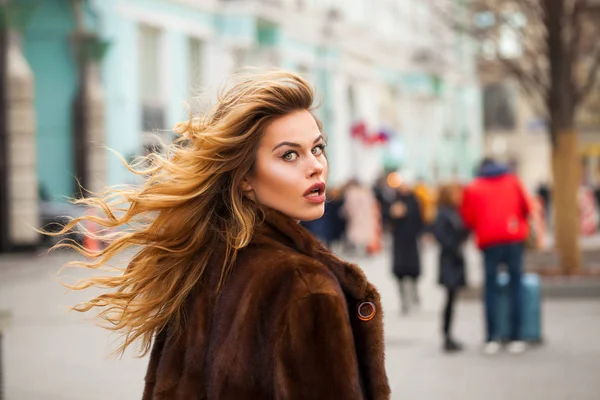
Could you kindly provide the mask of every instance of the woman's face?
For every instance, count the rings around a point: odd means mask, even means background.
[[[276,210],[296,220],[313,220],[321,217],[324,213],[325,193],[325,185],[327,178],[328,166],[324,151],[324,139],[312,114],[306,110],[300,110],[274,120],[266,129],[257,152],[253,171],[244,181],[242,188],[247,196],[261,204]]]

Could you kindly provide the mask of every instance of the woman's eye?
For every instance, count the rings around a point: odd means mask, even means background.
[[[325,146],[326,145],[322,144],[317,146],[312,149],[312,154],[315,155],[319,155],[323,154]]]
[[[294,161],[298,156],[298,154],[294,151],[288,151],[290,152],[286,152],[282,157],[285,161]]]

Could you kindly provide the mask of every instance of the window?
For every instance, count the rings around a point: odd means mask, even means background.
[[[501,56],[505,58],[517,58],[522,55],[522,47],[519,33],[515,29],[510,27],[504,24],[500,29],[500,34],[498,42],[498,51]]]
[[[139,25],[139,89],[140,93],[142,126],[145,132],[153,131],[159,129],[163,129],[165,124],[164,107],[162,100],[160,61],[161,61],[160,53],[161,33],[159,29],[145,25]]]
[[[260,47],[264,48],[267,47],[273,47],[277,44],[279,32],[278,31],[278,26],[275,24],[265,20],[260,19],[257,21],[256,36],[256,41]]]
[[[483,11],[485,12],[480,12],[475,14],[474,19],[475,26],[478,28],[485,29],[490,28],[495,25],[496,21],[496,17],[494,13],[490,11]]]
[[[505,82],[486,85],[483,92],[484,120],[484,125],[485,129],[513,130],[516,126],[515,107],[517,98],[515,90]]]

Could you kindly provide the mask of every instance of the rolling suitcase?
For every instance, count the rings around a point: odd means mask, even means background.
[[[542,343],[541,322],[541,296],[540,279],[537,274],[528,273],[524,273],[521,280],[522,290],[521,305],[522,315],[521,339],[531,343]],[[511,318],[510,303],[509,276],[506,272],[498,274],[498,294],[497,313],[498,321],[495,323],[499,331],[498,339],[505,341],[510,339]]]

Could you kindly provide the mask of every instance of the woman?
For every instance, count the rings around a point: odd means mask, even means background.
[[[111,241],[107,248],[93,255],[79,247],[79,251],[97,260],[83,265],[95,268],[126,248],[136,246],[137,252],[121,276],[92,278],[75,287],[82,290],[94,284],[109,291],[75,308],[80,312],[99,307],[101,317],[125,335],[121,351],[138,340],[144,353],[151,350],[143,399],[389,399],[389,388],[384,367],[382,316],[379,294],[358,267],[338,259],[297,222],[319,218],[323,213],[328,165],[324,150],[326,141],[312,112],[313,92],[307,81],[291,73],[274,71],[261,74],[245,74],[219,96],[217,105],[202,119],[193,118],[175,128],[183,136],[172,145],[167,158],[152,155],[152,169],[135,173],[150,176],[140,189],[106,192],[102,197],[85,199],[78,202],[102,208],[108,217],[94,220],[109,228],[127,225],[130,229]],[[112,213],[120,197],[128,202],[125,214]]]
[[[463,246],[469,234],[463,223],[458,210],[462,201],[462,189],[457,185],[444,185],[440,188],[438,201],[439,207],[436,219],[433,228],[433,233],[441,248],[439,266],[439,283],[446,288],[447,298],[443,313],[443,349],[448,352],[460,351],[462,347],[451,335],[452,320],[456,297],[459,289],[465,286],[466,282],[465,261],[463,251]]]
[[[398,189],[396,199],[390,206],[389,214],[392,225],[393,245],[393,272],[399,282],[401,305],[401,312],[406,315],[410,310],[410,299],[417,307],[420,302],[417,289],[417,282],[421,272],[419,245],[419,238],[422,233],[424,226],[418,201],[408,185],[408,181],[404,180]],[[411,296],[409,294],[407,285],[410,285]]]
[[[378,215],[374,215],[376,200],[370,188],[364,186],[353,178],[346,186],[344,193],[344,198],[342,208],[342,213],[345,217],[347,222],[346,229],[346,233],[347,239],[350,245],[354,250],[358,250],[359,254],[367,254],[369,247],[376,239],[377,231],[377,223]]]

